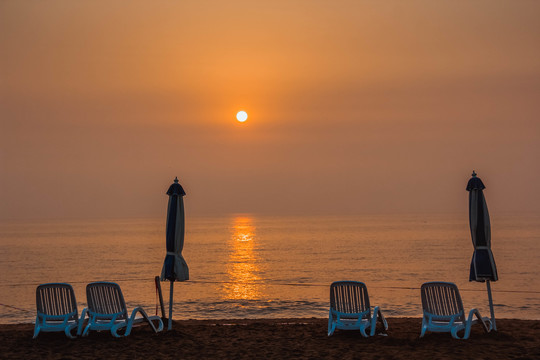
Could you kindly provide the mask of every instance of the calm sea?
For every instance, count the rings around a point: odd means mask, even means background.
[[[484,283],[468,282],[469,265],[472,252],[467,213],[454,215],[413,215],[334,217],[273,217],[244,215],[210,218],[187,218],[184,256],[190,268],[190,281],[175,284],[174,319],[327,317],[329,284],[337,280],[357,280],[367,283],[372,305],[380,305],[387,316],[421,316],[419,287],[423,282],[439,280],[455,282],[459,286],[466,309],[477,307],[485,317],[490,314]],[[141,305],[152,315],[156,310],[156,293],[153,277],[160,273],[165,253],[165,219],[117,219],[111,220],[16,221],[0,223],[0,323],[33,322],[35,315],[35,289],[38,284],[48,282],[65,282],[73,284],[81,311],[86,304],[85,287],[88,282],[103,280],[115,281],[121,285],[129,308]],[[540,319],[540,215],[492,216],[492,246],[501,279],[492,285],[496,316],[503,318]],[[167,307],[169,283],[163,282],[163,293]]]

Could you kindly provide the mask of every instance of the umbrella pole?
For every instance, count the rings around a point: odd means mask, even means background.
[[[163,298],[161,286],[160,281],[160,277],[156,275],[155,280],[156,288],[158,292],[160,305],[161,311],[162,316],[161,317],[164,322],[165,319],[165,312]]]
[[[172,330],[172,320],[173,302],[173,295],[174,285],[174,281],[171,281],[170,284],[170,290],[169,309],[168,328],[168,330]]]
[[[491,290],[490,281],[491,280],[486,280],[487,289],[489,302],[491,317],[492,330],[497,331],[495,319],[493,303]]]

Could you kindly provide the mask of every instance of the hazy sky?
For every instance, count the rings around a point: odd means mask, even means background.
[[[490,212],[540,211],[540,1],[290,1],[110,1],[42,1],[0,0],[0,218],[165,216],[167,200],[165,192],[176,175],[187,192],[186,212],[194,216],[244,212],[276,214],[341,214],[467,211],[466,183],[474,168],[485,183]],[[250,119],[242,125],[234,120],[238,110],[247,110]]]

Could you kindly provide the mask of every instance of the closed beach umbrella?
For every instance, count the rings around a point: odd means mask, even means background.
[[[496,330],[495,318],[494,313],[490,282],[498,280],[498,276],[495,262],[491,248],[491,234],[489,214],[483,191],[486,188],[481,180],[473,170],[472,178],[468,182],[466,190],[469,191],[469,222],[474,250],[471,262],[469,281],[486,282],[488,294],[492,325],[493,330]]]
[[[173,183],[168,189],[167,194],[169,197],[166,227],[166,249],[167,251],[161,275],[161,281],[170,280],[169,320],[167,329],[171,330],[172,326],[173,290],[175,281],[184,281],[189,279],[189,270],[187,264],[182,255],[184,241],[185,223],[183,198],[186,194],[176,177]]]

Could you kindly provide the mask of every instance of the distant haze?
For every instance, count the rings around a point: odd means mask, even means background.
[[[466,212],[467,202],[466,184],[474,168],[485,183],[488,206],[492,212],[540,212],[540,2],[532,1],[174,1],[34,1],[6,0],[0,1],[0,218],[165,216],[167,197],[164,193],[177,175],[186,191],[186,212],[192,216],[242,212],[272,214],[344,214],[418,212]],[[238,110],[246,110],[250,117],[243,125],[234,119]]]

